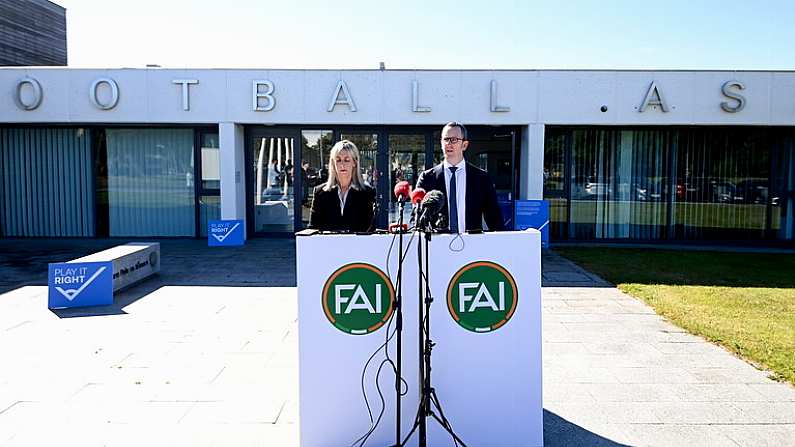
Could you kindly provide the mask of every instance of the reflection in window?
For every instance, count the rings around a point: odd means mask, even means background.
[[[775,139],[774,164],[774,171],[771,181],[771,187],[768,201],[771,208],[770,227],[774,237],[781,239],[791,240],[795,238],[795,135],[791,134],[787,135],[778,135]]]
[[[376,164],[378,148],[378,134],[372,133],[342,133],[341,139],[346,139],[353,142],[358,148],[360,155],[360,168],[364,181],[374,188],[378,188],[378,181],[379,175]]]
[[[729,129],[699,129],[688,132],[680,142],[676,163],[676,177],[674,201],[674,221],[677,237],[681,239],[760,239],[764,237],[769,187],[770,165],[770,147],[766,144],[764,130],[753,131]]]
[[[560,239],[564,237],[567,222],[568,202],[565,189],[565,132],[555,128],[549,128],[545,134],[543,178],[544,182],[544,200],[549,201],[550,225],[550,236],[554,239]]]
[[[418,176],[425,168],[425,134],[409,135],[390,134],[389,139],[389,179],[390,191],[394,191],[394,186],[400,181],[407,181],[412,187],[416,186]],[[389,194],[390,199],[389,212],[389,223],[399,222],[398,205],[393,194]],[[403,221],[407,224],[410,220],[411,205],[406,205],[404,209]]]
[[[793,138],[791,132],[758,128],[722,128],[718,127],[651,129],[581,128],[551,128],[547,129],[544,168],[545,199],[550,200],[553,221],[567,221],[567,231],[553,231],[553,236],[582,240],[608,238],[647,240],[671,239],[684,240],[756,240],[768,238],[789,239],[793,237],[793,197],[795,170]],[[563,210],[556,211],[556,201],[566,208],[566,195],[569,199],[567,219]],[[568,172],[565,185],[559,180],[565,168]]]
[[[293,205],[294,143],[294,138],[277,136],[254,137],[252,149],[253,153],[253,167],[255,215],[255,232],[292,232],[294,211]]]
[[[195,236],[194,194],[193,129],[107,129],[108,200],[110,236]]]
[[[303,187],[302,194],[302,222],[304,227],[308,226],[311,207],[311,201],[313,200],[314,188],[323,183],[327,180],[327,166],[330,149],[333,147],[333,132],[330,130],[306,130],[302,132],[302,164],[301,171]]]
[[[208,221],[221,219],[220,202],[220,196],[216,195],[209,196],[201,196],[199,201],[200,211],[200,237],[207,237],[207,231]]]
[[[201,139],[201,161],[202,189],[220,189],[220,152],[218,139],[219,137],[217,133],[203,133]]]

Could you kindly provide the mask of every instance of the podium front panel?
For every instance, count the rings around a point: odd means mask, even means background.
[[[433,298],[430,325],[431,339],[436,343],[432,357],[432,383],[454,431],[469,445],[534,446],[543,445],[541,375],[540,234],[534,230],[473,235],[433,235],[429,248],[429,279]],[[391,366],[382,365],[379,384],[383,405],[374,378],[385,357],[383,346],[388,333],[394,333],[395,320],[384,321],[389,288],[384,279],[388,276],[393,287],[397,276],[398,242],[396,238],[387,262],[392,235],[317,235],[297,238],[297,276],[299,304],[300,430],[302,447],[350,445],[373,426],[361,391],[364,386],[374,421],[384,409],[381,419],[365,445],[381,446],[395,444],[395,376]],[[402,295],[404,324],[402,375],[404,379],[401,418],[403,437],[413,425],[419,403],[418,370],[419,293],[417,252],[418,236],[405,235]],[[452,438],[432,419],[428,419],[428,444],[435,446],[453,446]],[[388,343],[390,358],[396,359],[395,336]],[[366,361],[378,350],[361,378]],[[418,445],[416,432],[407,446]]]

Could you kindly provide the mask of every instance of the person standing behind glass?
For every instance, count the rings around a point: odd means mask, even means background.
[[[309,228],[325,231],[338,231],[367,232],[373,230],[374,220],[375,190],[364,182],[360,169],[360,161],[359,152],[355,144],[348,140],[342,140],[335,144],[330,151],[328,166],[328,180],[314,189],[314,196],[311,207]]]

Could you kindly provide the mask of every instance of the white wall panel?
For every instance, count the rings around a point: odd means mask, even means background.
[[[795,73],[789,73],[777,72],[772,74],[770,101],[771,105],[770,120],[770,124],[777,125],[795,125]]]
[[[470,124],[674,125],[704,124],[773,125],[791,125],[795,123],[795,72],[675,71],[544,71],[322,70],[124,69],[104,70],[57,68],[0,68],[0,92],[6,92],[0,100],[0,122],[99,123],[213,123],[222,122],[280,124],[417,124],[435,125],[450,120],[458,120]],[[16,80],[26,75],[39,80],[44,91],[44,101],[37,110],[21,111],[13,102],[13,90]],[[88,91],[91,83],[100,76],[115,79],[120,89],[119,103],[112,111],[99,110],[89,102]],[[747,103],[743,111],[733,114],[720,110],[720,102],[727,100],[721,93],[723,83],[733,78],[745,82]],[[275,84],[276,107],[270,112],[252,112],[252,84],[253,79],[268,79]],[[667,113],[652,108],[640,114],[638,109],[652,81],[656,81],[671,107]],[[357,106],[356,113],[340,105],[331,113],[327,109],[339,80],[345,80]],[[181,86],[173,83],[173,79],[198,79],[200,84],[190,86],[190,111],[182,111]],[[490,112],[490,80],[497,80],[499,105],[510,106],[510,112]],[[419,105],[431,107],[431,113],[412,112],[412,80],[418,81],[420,88]],[[609,107],[605,114],[599,110],[603,104]]]
[[[0,69],[0,91],[2,95],[0,101],[0,122],[28,122],[32,123],[41,122],[68,121],[68,107],[70,99],[68,88],[70,76],[58,70],[14,69]],[[32,111],[19,110],[14,101],[15,89],[17,81],[27,76],[36,79],[41,84],[43,98],[38,108]]]
[[[226,70],[147,70],[147,81],[146,93],[148,108],[147,116],[159,117],[156,121],[174,123],[188,122],[207,123],[219,122],[227,114],[226,105]],[[174,79],[179,80],[186,79],[199,80],[198,84],[189,85],[190,111],[183,110],[182,94],[182,85],[172,83]]]
[[[693,110],[695,91],[693,87],[694,73],[690,72],[664,72],[623,72],[615,74],[616,80],[616,123],[645,125],[664,124],[690,124],[694,122]],[[657,86],[670,107],[669,112],[663,112],[659,106],[650,106],[643,112],[638,112],[652,81],[656,81]]]
[[[68,76],[69,114],[69,121],[78,123],[85,122],[100,122],[119,123],[140,122],[141,114],[146,115],[146,71],[127,69],[120,70],[75,70]],[[99,78],[111,78],[117,83],[119,93],[117,105],[113,109],[105,110],[97,108],[90,100],[90,92],[92,83]],[[101,100],[110,99],[110,88],[104,83],[97,88],[98,93],[97,97]]]
[[[771,73],[755,72],[732,72],[723,73],[705,72],[694,74],[693,79],[695,91],[699,100],[694,103],[693,110],[693,115],[700,123],[728,125],[739,124],[766,124],[770,122],[770,99]],[[745,106],[742,111],[735,113],[730,113],[723,110],[719,104],[726,101],[731,106],[737,105],[737,101],[722,95],[722,87],[724,83],[731,80],[741,81],[745,86],[745,90],[738,90],[735,86],[730,89],[746,98]]]
[[[605,72],[548,71],[540,71],[538,75],[538,121],[548,124],[570,124],[571,116],[578,116],[595,124],[611,124],[615,122],[617,111],[620,107],[616,100],[616,78],[613,73]],[[607,112],[601,112],[600,108],[604,105],[608,106]]]

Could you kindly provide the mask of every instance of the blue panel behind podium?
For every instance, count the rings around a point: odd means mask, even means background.
[[[243,220],[213,220],[208,222],[208,246],[240,246],[244,245],[244,229]]]
[[[517,200],[515,203],[515,214],[516,230],[524,230],[530,228],[541,230],[541,242],[542,248],[548,248],[549,244],[549,202],[542,200]]]
[[[87,263],[57,263],[49,264],[48,279],[48,308],[53,309],[92,306],[113,304],[112,262],[89,262]]]

